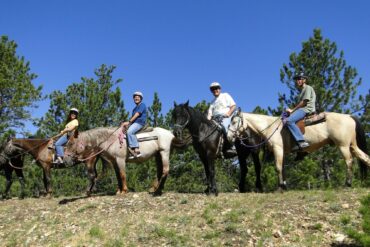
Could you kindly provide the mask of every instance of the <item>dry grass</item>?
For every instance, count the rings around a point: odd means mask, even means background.
[[[232,193],[221,194],[217,197],[210,197],[200,194],[165,193],[162,197],[153,197],[146,193],[130,193],[123,197],[113,196],[96,196],[88,198],[73,198],[33,199],[0,201],[0,246],[7,246],[197,246],[329,246],[335,243],[335,234],[342,233],[345,226],[352,226],[359,228],[360,217],[358,211],[360,205],[359,198],[369,193],[369,189],[349,189],[333,191],[292,191],[284,193],[261,194],[251,193],[246,194]],[[344,243],[351,243],[347,238]]]

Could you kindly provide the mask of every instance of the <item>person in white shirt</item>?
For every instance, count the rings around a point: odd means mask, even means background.
[[[212,101],[208,110],[208,114],[207,117],[209,120],[219,118],[217,117],[222,117],[222,122],[221,122],[224,128],[224,132],[225,136],[223,137],[226,137],[227,132],[230,124],[231,123],[231,119],[236,108],[236,104],[232,97],[227,93],[221,93],[221,87],[220,83],[216,82],[212,82],[210,85],[210,89],[212,93],[215,97]],[[235,150],[226,150],[226,153],[235,154]],[[225,139],[225,144],[230,144],[226,146],[232,146],[232,144],[228,143],[227,138],[223,138]]]

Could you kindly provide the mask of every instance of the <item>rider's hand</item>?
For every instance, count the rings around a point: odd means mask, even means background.
[[[230,117],[228,113],[225,113],[223,117],[225,118],[229,118]]]
[[[288,112],[290,115],[292,113],[292,109],[288,108],[287,107],[286,112]]]

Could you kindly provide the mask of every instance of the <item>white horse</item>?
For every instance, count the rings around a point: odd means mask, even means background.
[[[345,160],[347,167],[346,185],[351,187],[353,173],[352,170],[353,156],[360,159],[361,170],[366,177],[366,165],[370,167],[370,159],[367,154],[366,139],[363,129],[357,119],[349,115],[330,112],[326,112],[326,121],[314,125],[306,126],[305,131],[304,138],[311,145],[303,151],[310,153],[327,144],[333,144],[337,146],[341,152]],[[283,177],[283,160],[284,154],[290,153],[296,144],[292,136],[287,128],[283,128],[284,126],[281,118],[264,115],[247,113],[240,113],[233,117],[228,133],[228,140],[234,142],[236,138],[242,138],[248,128],[263,138],[274,154],[276,168],[278,172],[279,184],[280,189],[286,189],[286,184]]]
[[[99,156],[113,165],[118,181],[118,186],[117,194],[124,194],[128,192],[126,181],[126,174],[125,170],[128,154],[126,139],[120,144],[119,136],[123,129],[119,128],[105,128],[101,127],[78,133],[79,134],[77,138],[71,138],[66,146],[66,156],[69,152],[74,160],[75,159],[81,162],[98,154]],[[153,195],[161,195],[169,170],[169,159],[171,146],[175,137],[170,131],[162,128],[153,128],[153,131],[141,133],[137,134],[141,156],[131,160],[128,162],[140,163],[145,161],[154,156],[155,156],[157,165],[157,182],[152,189]]]

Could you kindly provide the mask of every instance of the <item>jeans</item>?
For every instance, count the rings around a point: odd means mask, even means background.
[[[64,152],[63,145],[65,145],[68,141],[68,139],[67,134],[64,134],[63,136],[58,139],[55,143],[55,145],[56,153],[58,157],[62,157],[64,156]]]
[[[127,131],[127,138],[128,144],[130,148],[138,148],[139,146],[139,142],[138,144],[137,138],[135,134],[141,129],[143,128],[143,125],[136,123],[132,123],[134,124],[131,124]]]
[[[286,124],[292,134],[294,138],[297,142],[304,141],[304,138],[300,130],[296,124],[296,122],[302,119],[306,116],[306,114],[302,109],[298,109],[289,116],[286,120]]]

